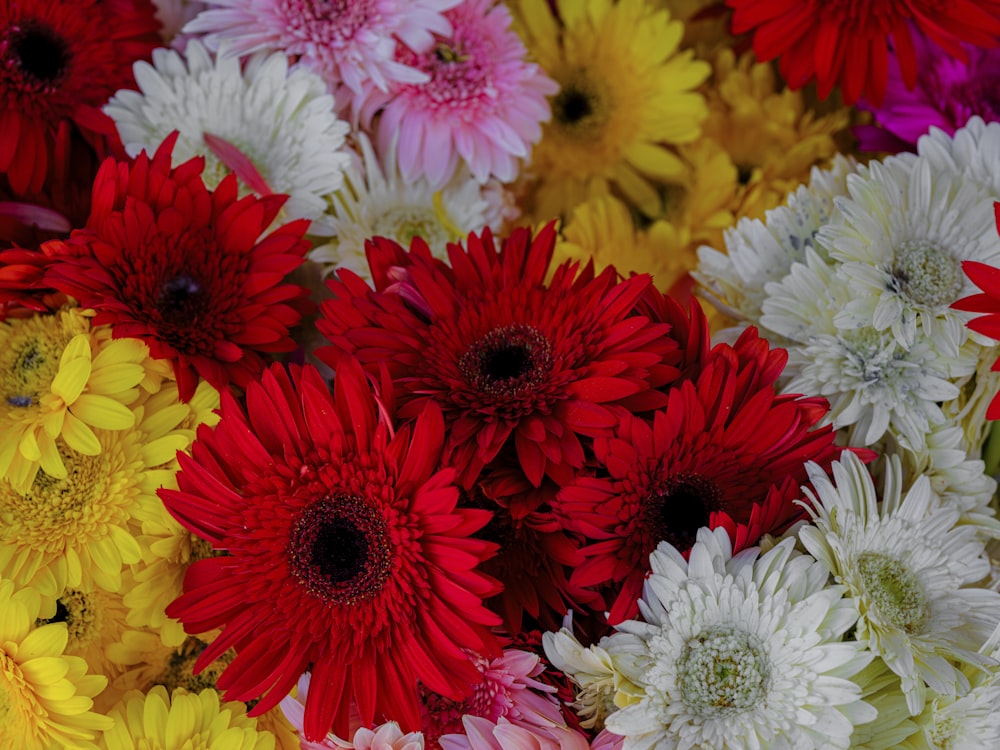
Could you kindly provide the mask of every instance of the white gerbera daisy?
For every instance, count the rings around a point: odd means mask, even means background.
[[[936,172],[953,172],[985,189],[993,198],[1000,199],[1000,122],[985,123],[981,117],[977,115],[970,118],[966,124],[952,135],[932,126],[929,132],[918,140],[917,149],[920,156],[931,162]]]
[[[325,213],[329,196],[343,186],[343,174],[350,161],[344,145],[349,126],[334,114],[334,101],[321,78],[301,68],[290,71],[288,58],[282,53],[254,55],[242,71],[238,57],[221,55],[216,62],[197,39],[186,46],[186,59],[174,50],[154,49],[152,63],[135,63],[135,78],[141,91],[121,90],[103,109],[115,122],[127,152],[134,156],[144,149],[150,153],[174,130],[181,132],[172,154],[175,165],[199,155],[207,159],[203,178],[212,189],[230,172],[235,172],[245,187],[258,193],[271,192],[290,196],[284,207],[287,219],[304,218],[312,220],[311,233],[327,237],[333,232]]]
[[[733,556],[729,537],[723,529],[700,529],[688,562],[676,549],[664,542],[651,555],[652,573],[645,583],[640,609],[645,621],[624,621],[609,639],[608,651],[634,654],[634,658],[614,661],[627,679],[645,689],[641,698],[606,717],[607,730],[625,737],[624,750],[708,747],[720,750],[735,748],[807,749],[849,747],[854,725],[875,719],[875,710],[861,699],[861,688],[849,679],[872,660],[861,644],[840,639],[858,618],[854,602],[843,598],[843,586],[827,586],[828,573],[816,560],[794,551],[794,540],[787,539],[762,556],[755,547]]]
[[[927,686],[941,695],[965,694],[971,685],[955,662],[986,668],[995,662],[978,652],[1000,619],[1000,593],[970,586],[985,577],[991,569],[975,527],[958,525],[960,510],[943,506],[933,498],[927,477],[919,477],[904,497],[901,492],[901,469],[895,457],[887,468],[882,503],[878,502],[873,481],[862,461],[847,451],[832,466],[833,482],[817,464],[806,464],[814,490],[803,488],[813,507],[806,505],[816,525],[802,527],[798,534],[803,544],[858,601],[860,614],[855,635],[899,675],[910,713],[915,716],[924,708]]]
[[[340,268],[346,268],[369,280],[369,272],[365,254],[365,241],[376,236],[386,237],[408,247],[413,238],[422,237],[437,257],[445,258],[447,243],[463,239],[471,232],[478,232],[488,225],[490,218],[501,216],[501,209],[487,201],[487,195],[498,197],[496,191],[487,192],[465,173],[461,173],[440,191],[433,191],[424,179],[406,181],[400,176],[393,149],[380,159],[364,133],[358,136],[362,165],[355,165],[347,172],[347,185],[335,195],[331,210],[335,239],[313,249],[308,257],[323,266],[326,275]]]
[[[838,329],[834,318],[853,297],[852,284],[834,266],[824,262],[812,249],[806,250],[806,263],[795,263],[783,281],[767,285],[769,297],[764,301],[761,328],[785,338],[789,355],[782,390],[787,393],[805,393],[824,396],[831,402],[828,418],[836,429],[849,427],[851,445],[869,445],[882,438],[888,429],[897,440],[914,450],[921,450],[931,427],[945,422],[939,402],[959,397],[959,390],[949,379],[961,374],[956,363],[931,350],[927,342],[919,341],[908,351],[901,348],[888,331],[877,331],[872,326],[849,329]]]
[[[920,338],[948,357],[958,357],[960,348],[971,335],[965,324],[971,315],[950,308],[954,301],[978,290],[962,271],[961,261],[974,260],[995,265],[1000,264],[1000,238],[997,234],[991,199],[980,187],[952,172],[935,170],[928,160],[907,155],[870,164],[867,173],[847,177],[849,196],[836,199],[840,215],[819,230],[818,241],[828,247],[831,257],[843,264],[843,271],[852,281],[852,298],[834,320],[841,329],[873,326],[877,331],[890,330],[901,347],[910,350],[918,339],[918,322],[921,328]],[[976,353],[962,353],[975,359]]]
[[[768,282],[779,281],[787,275],[792,264],[804,260],[806,248],[816,248],[815,236],[819,228],[830,221],[835,212],[834,197],[847,194],[846,177],[860,169],[853,159],[837,155],[828,169],[813,168],[808,186],[801,186],[787,198],[787,204],[767,211],[764,220],[744,218],[724,234],[726,253],[704,246],[698,249],[699,269],[692,275],[728,305],[730,316],[756,323],[760,318],[762,301],[766,298],[765,286]]]

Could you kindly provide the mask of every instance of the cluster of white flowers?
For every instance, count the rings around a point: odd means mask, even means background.
[[[992,747],[1000,738],[1000,724],[990,707],[1000,696],[1000,663],[997,658],[1000,593],[980,585],[990,571],[983,537],[957,503],[939,499],[931,490],[932,479],[924,475],[904,494],[899,458],[887,461],[881,498],[866,466],[852,451],[845,451],[830,477],[815,463],[807,466],[813,490],[804,488],[812,521],[767,549],[751,548],[734,555],[726,531],[701,529],[687,560],[665,541],[654,551],[639,607],[642,618],[619,623],[615,632],[594,645],[583,646],[568,628],[543,636],[550,663],[570,677],[577,689],[574,707],[588,727],[602,727],[627,750],[679,748],[865,748],[869,750]],[[952,436],[943,435],[938,442],[946,446]]]

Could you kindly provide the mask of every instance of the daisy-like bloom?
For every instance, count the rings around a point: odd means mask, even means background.
[[[53,241],[45,246],[57,257],[45,279],[96,312],[95,323],[112,323],[116,338],[129,337],[144,340],[154,358],[171,361],[182,401],[192,398],[199,375],[220,391],[232,382],[242,387],[259,374],[271,354],[295,350],[288,329],[299,322],[308,290],[282,281],[287,273],[299,266],[309,243],[302,237],[308,226],[306,219],[290,222],[262,237],[284,204],[284,196],[238,197],[236,176],[228,176],[211,192],[200,178],[204,160],[197,158],[171,169],[172,136],[161,145],[152,158],[142,152],[133,164],[106,160],[95,181],[93,208],[86,228],[75,231],[65,243]]]
[[[108,678],[108,685],[95,699],[95,710],[103,714],[114,705],[124,692],[114,686],[115,680],[125,672],[127,667],[110,658],[109,648],[131,629],[126,622],[128,611],[120,593],[111,593],[94,587],[64,590],[55,601],[53,613],[46,612],[44,604],[39,623],[65,623],[68,638],[64,653],[83,658],[92,673],[103,675]]]
[[[789,538],[762,555],[756,548],[734,556],[727,533],[702,528],[688,560],[666,542],[651,553],[651,571],[639,606],[645,621],[630,620],[620,624],[605,646],[615,655],[614,668],[640,689],[639,697],[608,716],[604,722],[608,731],[625,737],[624,750],[658,747],[767,748],[848,748],[854,725],[875,719],[875,710],[861,699],[861,688],[849,679],[872,659],[860,643],[841,640],[858,615],[853,601],[843,597],[844,586],[827,586],[827,570],[811,557],[794,552],[794,540]]]
[[[146,59],[160,42],[154,5],[148,0],[81,0],[21,0],[0,5],[0,144],[0,170],[16,194],[40,191],[51,167],[56,170],[69,168],[55,151],[60,128],[72,127],[101,152],[103,139],[114,132],[110,122],[98,109],[117,90],[133,85],[131,66],[134,60]]]
[[[134,425],[134,415],[127,405],[139,398],[139,385],[153,390],[160,381],[150,364],[148,347],[136,340],[113,341],[108,326],[93,326],[91,312],[65,307],[53,313],[0,321],[0,395],[5,402],[0,410],[0,428],[5,436],[0,447],[0,476],[13,493],[28,493],[40,470],[53,481],[67,478],[65,451],[93,458],[102,451],[94,429],[123,430]]]
[[[372,729],[362,727],[357,730],[350,741],[332,738],[329,744],[320,747],[342,748],[349,750],[424,750],[425,746],[424,738],[421,732],[410,732],[404,734],[397,723],[393,721],[389,721]]]
[[[246,716],[244,705],[236,703],[221,703],[217,692],[209,688],[194,694],[178,688],[170,695],[163,686],[157,685],[144,694],[138,691],[130,691],[108,715],[114,724],[101,737],[101,750],[131,750],[142,747],[162,747],[225,748],[229,750],[275,750],[275,738],[271,733],[258,730],[256,720]]]
[[[924,708],[928,686],[941,695],[965,694],[970,688],[966,675],[953,664],[959,662],[976,667],[987,667],[993,662],[978,652],[1000,620],[1000,593],[974,586],[990,572],[983,545],[974,526],[959,525],[960,509],[940,504],[932,495],[928,478],[918,478],[904,496],[901,491],[900,467],[896,459],[887,466],[884,490],[880,503],[872,479],[861,461],[848,452],[832,466],[833,479],[812,463],[807,469],[814,489],[802,488],[813,504],[809,509],[815,523],[799,530],[800,541],[858,601],[857,638],[899,675],[910,713],[914,716]]]
[[[575,207],[563,229],[555,250],[554,258],[557,263],[572,260],[584,263],[593,260],[596,271],[600,272],[612,264],[623,276],[632,272],[650,274],[655,286],[663,291],[669,289],[696,266],[696,257],[683,232],[664,220],[657,220],[644,229],[637,228],[631,212],[625,203],[609,194],[592,199]]]
[[[397,140],[400,171],[407,182],[423,177],[434,191],[443,188],[454,176],[460,165],[465,165],[476,181],[483,184],[490,176],[507,183],[517,176],[520,160],[528,156],[531,146],[541,138],[541,122],[549,120],[551,113],[546,97],[555,94],[559,87],[534,63],[525,62],[526,48],[511,28],[510,10],[489,0],[465,0],[444,14],[452,28],[451,34],[436,37],[434,47],[417,52],[403,46],[397,50],[396,61],[422,72],[427,81],[391,84],[389,91],[380,95],[374,82],[368,85],[374,91],[357,105],[365,122],[379,109],[382,113],[375,130],[380,151],[387,152]]]
[[[763,217],[764,211],[783,203],[787,195],[808,180],[810,171],[814,166],[824,166],[839,150],[835,137],[848,127],[850,116],[849,109],[840,108],[822,116],[810,108],[802,92],[783,87],[772,65],[759,62],[751,52],[737,56],[731,48],[718,51],[713,61],[713,78],[705,93],[710,113],[703,125],[704,134],[721,145],[737,168],[740,185],[737,216]]]
[[[792,265],[805,259],[805,248],[810,247],[826,255],[825,248],[817,247],[815,238],[819,228],[828,223],[836,213],[835,198],[847,194],[847,176],[856,172],[858,165],[853,159],[838,154],[827,169],[812,168],[808,185],[801,186],[788,196],[786,204],[766,211],[764,219],[741,218],[735,227],[725,230],[725,253],[708,246],[698,248],[699,265],[694,277],[709,291],[715,302],[733,318],[752,324],[760,324],[762,303],[767,296],[766,283],[786,278]]]
[[[589,750],[590,746],[585,735],[577,731],[564,726],[544,727],[517,725],[504,718],[494,721],[478,716],[467,715],[462,718],[463,733],[443,735],[440,739],[441,750]]]
[[[580,271],[574,263],[561,265],[546,285],[556,235],[551,223],[532,238],[528,229],[516,229],[498,251],[490,231],[468,237],[467,248],[449,245],[451,268],[431,257],[424,242],[415,239],[408,253],[394,243],[377,238],[369,249],[377,293],[349,272],[329,283],[335,297],[323,303],[317,327],[334,345],[317,353],[333,368],[344,353],[352,354],[375,371],[386,366],[397,385],[402,417],[417,416],[428,401],[440,404],[448,425],[445,464],[456,467],[463,487],[470,488],[485,465],[510,443],[528,480],[537,488],[546,474],[558,482],[583,465],[584,453],[578,435],[605,435],[618,420],[610,405],[619,404],[644,410],[666,402],[657,388],[672,380],[676,343],[665,335],[668,328],[633,315],[633,309],[651,280],[641,275],[620,282],[612,267],[595,278],[590,268]],[[388,287],[388,278],[402,279]]]
[[[169,482],[176,467],[176,451],[186,449],[194,435],[178,423],[177,413],[188,409],[176,405],[177,391],[173,386],[162,389],[171,399],[153,397],[128,411],[135,426],[119,430],[93,429],[96,450],[90,455],[71,449],[62,438],[53,441],[66,469],[62,477],[52,476],[42,467],[25,493],[17,491],[8,480],[0,483],[0,573],[20,584],[34,586],[45,596],[57,597],[67,588],[87,591],[94,585],[110,592],[121,591],[123,566],[139,563],[143,551],[135,538],[140,530],[136,515],[141,506],[156,501],[155,492],[164,482]]]
[[[749,329],[734,348],[721,343],[698,377],[671,390],[666,408],[653,414],[652,423],[629,414],[622,417],[613,437],[593,439],[596,476],[581,476],[560,490],[553,507],[564,523],[591,542],[581,550],[587,560],[575,568],[571,580],[580,585],[615,584],[617,595],[608,617],[612,625],[634,615],[652,551],[664,539],[686,554],[702,526],[731,529],[736,550],[755,544],[763,533],[777,533],[795,520],[802,512],[793,504],[806,477],[804,461],[808,458],[828,465],[839,453],[831,427],[814,429],[826,412],[825,400],[775,394],[774,384],[785,358],[783,350],[768,351],[766,343]]]
[[[538,655],[517,649],[506,649],[497,659],[475,657],[474,661],[482,676],[472,687],[471,693],[463,702],[453,703],[425,699],[424,734],[429,747],[437,747],[442,734],[462,733],[464,716],[481,717],[495,723],[502,719],[514,726],[532,729],[565,728],[558,703],[551,694],[556,692],[556,688],[542,683],[536,679],[546,668]]]
[[[839,0],[833,3],[811,0],[774,6],[766,0],[725,0],[733,10],[732,31],[735,35],[753,32],[753,48],[760,61],[777,59],[782,76],[794,89],[816,79],[820,97],[825,99],[837,85],[845,102],[852,105],[862,95],[877,106],[885,95],[888,71],[889,41],[891,37],[904,84],[908,89],[916,86],[918,67],[911,30],[918,29],[950,55],[962,59],[966,57],[961,41],[985,47],[995,47],[1000,36],[1000,4],[994,0],[957,0],[946,4],[941,0],[879,0],[870,8]],[[947,6],[948,26],[941,26],[938,20]]]
[[[761,316],[762,327],[786,340],[789,357],[783,391],[816,394],[830,401],[829,417],[835,429],[850,427],[851,445],[871,445],[890,430],[895,438],[912,450],[921,451],[931,427],[945,424],[945,418],[940,405],[961,395],[953,379],[971,374],[975,364],[945,358],[921,338],[908,350],[902,349],[889,330],[877,331],[872,326],[849,329],[835,326],[835,318],[855,297],[855,287],[846,276],[820,258],[812,248],[806,248],[805,263],[795,263],[783,280],[768,285]]]
[[[979,293],[963,297],[952,305],[956,309],[981,314],[967,322],[968,328],[994,340],[1000,340],[1000,274],[999,261],[989,264],[972,261],[962,263],[962,268],[966,277],[978,287]],[[992,420],[1000,419],[1000,391],[993,396],[986,413],[986,419]],[[995,204],[997,227],[1000,232],[1000,203]],[[1000,357],[994,363],[991,369],[995,371],[1000,370]]]
[[[987,122],[1000,120],[1000,105],[993,94],[1000,83],[1000,51],[996,48],[987,49],[971,45],[962,45],[968,60],[955,59],[917,31],[912,35],[918,68],[922,72],[913,88],[904,84],[896,55],[890,53],[886,96],[881,105],[875,108],[862,100],[858,107],[871,111],[879,128],[859,129],[859,147],[863,150],[888,150],[886,135],[913,149],[920,138],[933,126],[950,136],[973,116],[978,115]]]
[[[301,68],[289,72],[289,59],[282,53],[254,55],[242,69],[239,58],[222,54],[215,62],[199,41],[193,40],[186,46],[183,58],[178,52],[161,48],[154,51],[152,64],[137,63],[134,70],[140,91],[120,90],[103,109],[114,121],[128,154],[135,157],[143,150],[152,153],[175,130],[180,131],[171,156],[175,166],[201,155],[206,161],[202,177],[208,189],[215,189],[227,174],[236,173],[242,190],[264,195],[272,192],[289,195],[282,214],[285,219],[311,219],[310,234],[327,236],[333,231],[325,212],[328,196],[343,186],[343,173],[350,161],[344,145],[349,126],[334,114],[334,101],[321,78]]]
[[[334,195],[329,209],[334,237],[329,242],[316,246],[309,254],[310,259],[322,265],[326,274],[345,268],[366,279],[370,279],[364,244],[372,237],[385,237],[407,246],[414,237],[422,237],[437,257],[445,258],[447,243],[457,241],[488,226],[498,230],[498,223],[493,217],[499,212],[487,192],[465,173],[461,173],[450,183],[439,190],[433,190],[425,179],[406,180],[400,174],[394,148],[390,148],[378,156],[364,133],[359,133],[356,139],[361,152],[361,161],[346,172],[346,185]]]
[[[980,187],[952,172],[936,170],[927,159],[890,157],[884,163],[872,162],[865,172],[847,177],[849,196],[838,201],[839,216],[819,229],[818,242],[826,247],[851,282],[853,298],[834,319],[836,326],[846,330],[869,328],[880,331],[890,330],[898,345],[907,350],[914,346],[920,329],[920,339],[948,358],[958,358],[969,334],[965,324],[969,316],[952,308],[952,303],[976,290],[962,272],[963,261],[1000,264],[1000,244],[991,200]],[[974,354],[962,353],[964,360],[979,354],[977,346]]]
[[[332,89],[342,84],[351,92],[360,93],[367,79],[385,91],[391,82],[418,82],[426,80],[426,74],[393,59],[399,42],[418,53],[433,47],[435,34],[447,36],[452,26],[441,13],[459,4],[460,0],[339,0],[334,3],[316,0],[206,0],[207,8],[183,28],[184,33],[202,34],[208,47],[214,50],[228,43],[227,54],[240,56],[261,50],[281,50],[324,78]]]
[[[978,115],[970,118],[964,127],[958,129],[951,135],[936,127],[931,127],[929,133],[918,140],[917,149],[919,155],[931,162],[935,172],[957,172],[965,180],[983,187],[993,199],[1000,199],[1000,122],[986,122]]]
[[[250,713],[258,715],[277,705],[308,668],[314,681],[305,706],[304,733],[308,740],[322,739],[332,727],[339,736],[346,736],[349,704],[356,701],[363,725],[370,726],[375,716],[392,715],[407,729],[419,728],[417,681],[449,698],[460,699],[479,673],[462,648],[491,656],[496,647],[488,628],[500,620],[482,606],[482,598],[496,593],[499,585],[474,569],[496,546],[469,536],[490,520],[488,512],[458,509],[453,469],[436,471],[445,437],[441,413],[431,405],[411,424],[395,432],[386,410],[393,402],[388,382],[381,383],[382,400],[376,401],[358,363],[344,358],[338,367],[332,396],[315,367],[271,367],[248,388],[245,411],[229,393],[223,394],[220,421],[214,429],[202,427],[188,457],[181,453],[178,489],[159,491],[168,509],[184,526],[227,553],[194,562],[185,579],[185,593],[166,610],[194,634],[224,628],[195,663],[198,671],[233,647],[237,655],[216,682],[228,699],[262,698]],[[377,654],[406,652],[406,658],[386,659]],[[307,615],[289,619],[289,611]],[[274,650],[276,640],[288,647]]]
[[[0,623],[0,734],[0,743],[5,747],[29,750],[46,750],[52,747],[71,747],[83,750],[96,750],[95,735],[111,726],[111,720],[92,711],[93,699],[107,684],[107,677],[87,673],[87,663],[83,658],[64,655],[68,639],[67,626],[60,623],[36,625],[42,603],[36,590],[28,588],[16,588],[11,580],[0,577],[0,611],[4,615]]]
[[[544,126],[542,138],[532,151],[531,168],[535,181],[532,214],[552,219],[591,197],[619,190],[630,203],[652,218],[662,213],[662,203],[653,182],[678,179],[684,174],[684,163],[667,147],[697,140],[708,111],[703,96],[694,90],[710,75],[709,64],[694,59],[691,51],[678,51],[684,26],[645,0],[593,0],[584,14],[574,0],[558,0],[553,4],[562,26],[549,4],[529,0],[519,3],[528,50],[561,88],[552,101],[552,120]]]

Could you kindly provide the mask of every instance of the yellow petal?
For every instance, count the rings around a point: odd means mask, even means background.
[[[21,643],[19,651],[19,659],[25,661],[47,657],[60,656],[68,644],[68,628],[63,624],[53,623],[38,627],[28,634]]]
[[[66,404],[72,404],[82,392],[86,386],[91,373],[91,360],[83,358],[78,358],[70,361],[61,366],[59,372],[53,380],[51,386],[51,391],[62,398]]]
[[[70,413],[84,422],[97,428],[111,430],[120,430],[132,427],[135,423],[135,415],[128,407],[113,399],[105,396],[88,393],[80,396],[71,408]]]
[[[68,671],[68,665],[65,659],[58,656],[47,656],[29,660],[20,665],[21,672],[28,681],[35,684],[51,684],[64,678]]]
[[[71,413],[67,413],[63,431],[63,438],[69,447],[85,455],[99,455],[101,451],[101,444],[92,430],[82,421]]]
[[[40,465],[42,470],[51,477],[56,478],[65,478],[67,475],[67,471],[54,439],[48,436],[43,434],[39,442],[40,456]]]

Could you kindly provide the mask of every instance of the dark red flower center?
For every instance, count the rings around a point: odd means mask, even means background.
[[[695,542],[698,529],[709,525],[710,514],[722,508],[722,493],[715,482],[699,474],[679,474],[670,477],[666,483],[647,497],[646,506],[647,519],[654,537],[666,541],[682,552],[687,551]]]
[[[471,345],[459,360],[459,369],[468,382],[483,394],[507,397],[516,397],[545,381],[553,366],[552,347],[548,340],[535,328],[521,324],[511,324],[491,331]]]
[[[68,46],[62,38],[49,28],[36,24],[27,24],[12,31],[7,40],[5,58],[30,79],[42,85],[50,85],[56,83],[68,67],[70,58]]]
[[[349,605],[375,597],[387,579],[392,566],[392,557],[385,520],[362,497],[339,494],[319,501],[306,508],[293,526],[288,551],[292,573],[312,595],[334,604]]]
[[[179,274],[163,282],[158,293],[156,303],[158,312],[163,320],[173,324],[183,326],[193,324],[206,310],[206,306],[209,300],[204,287],[199,281],[187,274]]]

